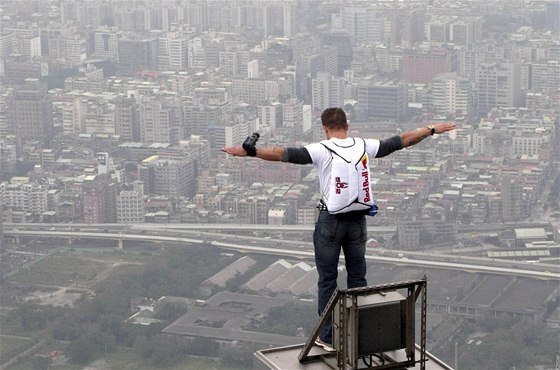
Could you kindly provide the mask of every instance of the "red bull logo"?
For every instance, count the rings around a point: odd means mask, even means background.
[[[362,189],[364,193],[364,197],[363,202],[367,203],[371,201],[370,189],[369,180],[368,163],[368,159],[367,155],[364,155],[361,159],[360,161],[364,169],[361,174],[363,182],[362,183]]]
[[[335,180],[336,194],[340,194],[341,193],[341,189],[345,189],[348,187],[348,183],[342,182],[340,178],[341,177],[336,177]]]

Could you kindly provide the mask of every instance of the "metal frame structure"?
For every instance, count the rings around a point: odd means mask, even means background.
[[[319,321],[304,345],[298,357],[299,363],[306,363],[316,361],[322,361],[332,368],[343,370],[358,369],[358,361],[364,357],[358,355],[358,297],[379,294],[384,295],[391,291],[406,290],[406,295],[403,296],[405,321],[405,349],[406,360],[397,361],[386,353],[379,353],[374,356],[382,360],[380,365],[374,365],[370,358],[369,366],[364,359],[365,366],[359,369],[392,369],[415,366],[418,362],[420,369],[425,370],[427,358],[426,353],[427,284],[427,279],[425,275],[422,279],[355,288],[346,290],[335,290],[320,317]],[[334,342],[336,353],[325,353],[313,355],[309,355],[312,348],[322,326],[330,319],[332,314],[333,320],[333,331],[337,336]],[[420,323],[421,327],[420,336],[420,346],[415,345],[416,300],[421,296]],[[416,350],[417,346],[420,354],[420,359],[416,360]]]

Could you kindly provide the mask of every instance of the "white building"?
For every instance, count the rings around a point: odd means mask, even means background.
[[[471,85],[469,80],[454,73],[447,73],[436,76],[432,81],[432,90],[433,106],[437,113],[444,115],[455,115],[466,116],[470,114],[472,109],[472,92]]]
[[[274,133],[277,127],[281,127],[282,123],[282,112],[283,114],[282,105],[278,102],[274,102],[267,105],[260,106],[259,119],[259,126],[263,128],[267,127],[271,133]]]
[[[534,130],[523,130],[520,134],[512,136],[512,148],[511,146],[512,155],[517,157],[524,156],[538,156],[541,152],[543,143],[550,142],[550,136],[546,132],[545,128],[537,128]]]
[[[165,100],[152,97],[148,97],[139,106],[139,118],[140,138],[142,142],[151,143],[157,142],[164,143],[178,143],[180,139],[181,119],[179,106],[170,101]]]
[[[17,210],[39,214],[48,211],[48,204],[47,200],[48,190],[41,185],[30,182],[29,178],[25,177],[13,177],[10,182],[4,182],[0,183],[0,199],[4,209],[11,208]]]
[[[139,181],[134,181],[132,190],[123,190],[117,197],[117,222],[122,224],[125,223],[140,223],[144,222],[144,217],[145,211],[143,198],[144,194],[143,189],[143,183]]]
[[[70,101],[60,102],[55,103],[61,108],[62,120],[62,126],[64,134],[78,134],[85,133],[85,124],[86,104],[79,98],[74,98]]]
[[[258,59],[255,59],[248,62],[247,67],[247,78],[252,79],[259,78],[259,63]]]
[[[321,111],[330,107],[342,107],[344,103],[344,79],[340,77],[335,77],[325,72],[317,72],[317,78],[312,79],[312,106],[314,111]]]
[[[519,104],[521,96],[521,70],[519,62],[505,62],[487,61],[478,63],[476,71],[476,87],[478,91],[478,100],[477,104],[479,113],[485,114],[493,108],[504,107],[514,107]]]
[[[243,50],[237,50],[233,48],[232,50],[222,51],[219,52],[219,67],[224,70],[225,74],[229,76],[233,76],[246,77],[249,75],[248,67],[250,60],[250,56],[249,51]]]
[[[301,133],[303,129],[303,103],[294,98],[287,101],[283,106],[283,127],[288,128],[295,128],[296,132]]]
[[[536,63],[532,64],[531,73],[531,88],[539,90],[549,90],[556,91],[560,85],[560,62],[556,60],[550,60],[545,63]]]
[[[158,38],[158,47],[159,51],[158,56],[158,70],[165,70],[170,69],[175,70],[186,69],[188,65],[188,60],[189,42],[188,38],[182,37],[177,37],[177,35],[171,33],[166,37],[162,37]]]

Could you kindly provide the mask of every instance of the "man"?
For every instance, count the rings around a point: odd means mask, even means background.
[[[298,164],[312,164],[317,167],[322,197],[319,216],[315,226],[313,237],[316,267],[319,275],[318,286],[318,313],[322,313],[337,286],[338,264],[341,247],[344,253],[348,288],[367,286],[366,276],[365,245],[367,240],[366,215],[374,208],[369,182],[369,158],[381,158],[393,152],[416,144],[429,136],[446,132],[456,128],[454,123],[437,123],[424,128],[406,132],[384,140],[353,138],[348,136],[348,125],[345,112],[339,108],[328,108],[321,115],[322,125],[327,140],[297,148],[272,147],[262,148],[249,147],[248,151],[242,147],[226,147],[221,150],[233,156],[244,156],[249,155],[269,161],[280,161]],[[332,347],[332,326],[330,321],[323,326],[315,343],[328,351],[335,351]]]

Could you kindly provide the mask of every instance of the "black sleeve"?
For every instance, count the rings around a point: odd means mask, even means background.
[[[295,148],[291,147],[285,148],[284,154],[283,161],[296,164],[312,164],[312,159],[307,149],[303,147],[299,147]]]
[[[398,134],[385,140],[381,140],[380,143],[379,149],[377,153],[376,158],[380,158],[388,155],[397,150],[403,149],[404,146],[401,138]]]

